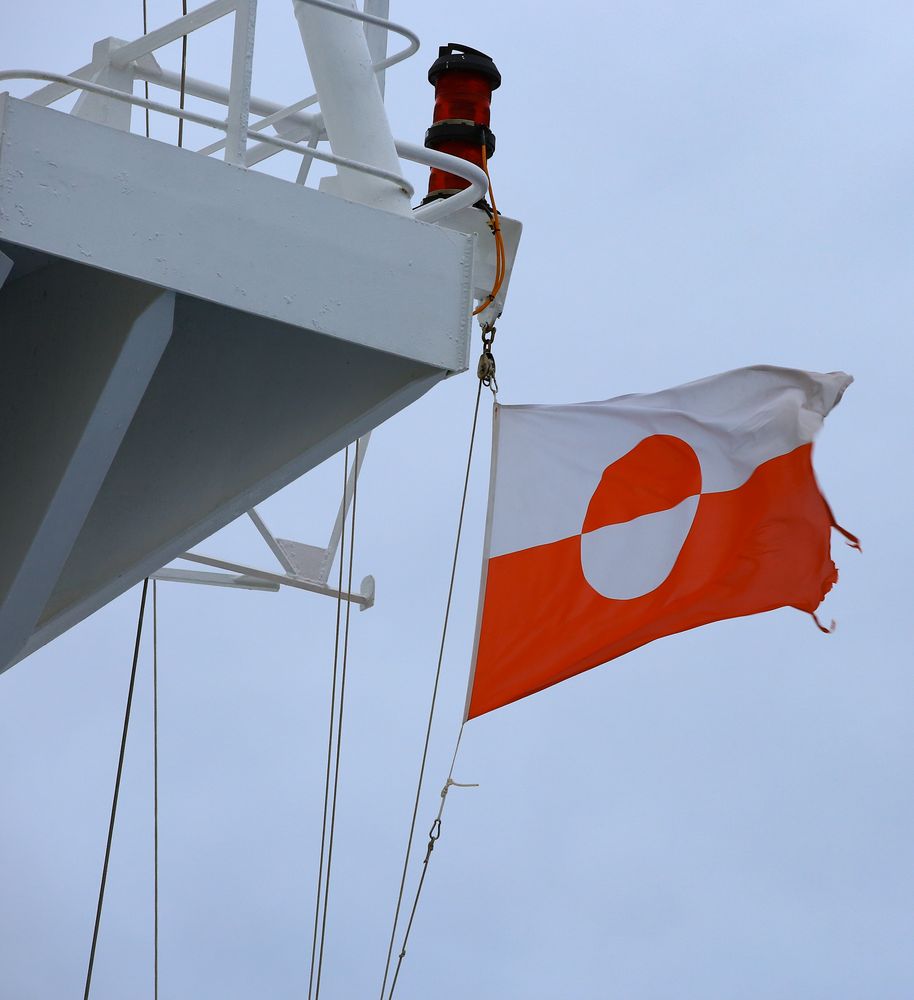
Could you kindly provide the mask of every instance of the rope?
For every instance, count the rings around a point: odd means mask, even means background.
[[[148,578],[144,581],[137,624],[135,644],[126,705],[113,797],[109,821],[105,854],[100,884],[96,915],[85,983],[84,1000],[89,998],[103,904],[119,795],[137,668],[148,587]]]
[[[159,851],[158,820],[158,690],[157,667],[157,581],[153,578],[153,805],[154,827],[154,1000],[158,1000],[159,972],[159,883],[158,865]]]
[[[418,779],[408,838],[380,995],[380,1000],[384,999],[391,963],[395,938],[402,904],[427,759],[431,732],[439,686],[456,573],[457,563],[465,511],[470,473],[483,384],[480,379],[476,397],[461,504],[460,509],[445,612],[436,670]],[[428,850],[420,883],[420,892],[428,861]],[[415,909],[415,903],[410,919],[410,927]],[[402,953],[397,967],[403,959]]]
[[[188,36],[186,34],[182,36],[182,56],[180,82],[179,105],[180,110],[184,110],[185,106],[186,88],[187,50]],[[184,119],[179,117],[177,147],[183,147],[183,141]],[[182,0],[182,15],[186,16],[188,12],[187,0]]]
[[[335,706],[342,606],[343,573],[346,538],[346,519],[343,517],[341,527],[339,574],[336,613],[335,641],[333,661],[331,698],[326,771],[322,821],[322,831],[313,930],[308,999],[312,998],[321,904],[324,868],[324,863],[334,730],[335,726]],[[348,461],[349,449],[347,445],[344,455],[343,486],[343,503],[345,504],[348,474]]]

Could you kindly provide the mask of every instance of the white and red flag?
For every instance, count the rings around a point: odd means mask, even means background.
[[[715,621],[790,606],[813,614],[838,577],[830,555],[831,511],[817,484],[812,465],[812,441],[852,379],[842,372],[822,374],[764,366],[736,370],[656,393],[574,405],[496,406],[488,518],[475,654],[467,705],[467,719],[478,716],[621,655],[655,639]]]

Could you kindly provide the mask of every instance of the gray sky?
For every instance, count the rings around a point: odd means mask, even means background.
[[[468,725],[455,777],[481,786],[452,792],[397,996],[695,1000],[908,1000],[914,993],[914,826],[910,742],[914,687],[910,650],[911,487],[912,148],[908,100],[914,15],[909,4],[681,2],[441,4],[394,0],[391,15],[419,31],[424,49],[388,75],[388,105],[396,135],[420,142],[433,105],[425,74],[439,44],[457,40],[491,51],[505,79],[492,108],[499,149],[491,166],[500,208],[526,225],[497,348],[503,402],[575,401],[657,389],[753,362],[850,372],[857,377],[817,445],[817,473],[840,521],[863,538],[862,557],[833,539],[841,580],[823,608],[840,626],[829,638],[792,610],[718,624],[662,641]],[[334,602],[300,593],[260,594],[160,585],[161,998],[301,998],[306,981],[320,817]],[[469,375],[453,379],[375,433],[360,488],[356,575],[377,575],[378,606],[354,618],[335,862],[323,992],[328,999],[377,995],[435,665],[474,389]],[[0,1000],[53,1000],[82,994],[139,596],[134,590],[0,678]],[[147,644],[141,665],[93,993],[99,1000],[152,997],[150,657]],[[4,12],[0,65],[70,70],[88,61],[94,39],[140,32],[140,3],[17,5]],[[487,470],[488,412],[477,462],[418,843],[432,820],[463,705],[477,587]],[[308,92],[307,69],[289,4],[262,2],[254,92],[289,102]],[[277,533],[319,543],[329,530],[341,473],[338,457],[263,506]],[[189,72],[226,80],[229,28],[191,36]],[[206,549],[243,559],[265,558],[251,527],[226,529]],[[151,25],[165,22],[181,4],[149,0]]]

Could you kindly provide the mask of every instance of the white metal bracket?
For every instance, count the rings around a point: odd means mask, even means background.
[[[473,280],[473,296],[480,301],[485,299],[494,285],[496,269],[495,242],[487,213],[474,205],[460,209],[439,223],[442,227],[477,235],[477,251],[474,259]],[[522,225],[519,221],[500,214],[500,226],[503,236],[506,260],[504,277],[499,291],[494,301],[477,316],[480,326],[495,323],[502,313],[522,231]]]
[[[112,57],[115,51],[127,43],[115,38],[107,38],[96,42],[93,48],[93,57],[86,78],[92,82],[132,94],[135,79],[132,65],[117,67],[112,66]],[[129,104],[86,91],[78,97],[72,111],[75,116],[124,131],[130,132],[132,108]]]
[[[277,591],[284,586],[333,597],[341,597],[365,610],[374,604],[375,582],[371,575],[363,579],[358,593],[338,590],[329,583],[329,575],[339,547],[345,519],[351,507],[355,489],[370,439],[370,432],[359,439],[358,457],[349,473],[344,494],[326,548],[274,536],[255,507],[246,513],[281,567],[282,573],[261,569],[195,552],[184,553],[179,559],[225,571],[220,573],[166,567],[153,574],[153,578],[161,581],[199,584],[252,590]]]

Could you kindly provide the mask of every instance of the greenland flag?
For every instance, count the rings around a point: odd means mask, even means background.
[[[664,636],[724,619],[790,606],[813,614],[838,577],[830,555],[831,511],[817,485],[812,466],[812,441],[852,379],[842,372],[822,374],[759,365],[730,372],[657,393],[574,405],[496,406],[488,518],[475,652],[466,713],[470,719],[533,693]]]

